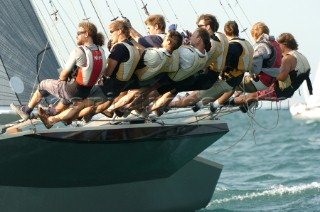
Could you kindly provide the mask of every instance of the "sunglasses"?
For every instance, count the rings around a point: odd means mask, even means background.
[[[82,34],[86,33],[86,31],[77,31],[77,34],[78,36]]]
[[[206,24],[200,24],[196,26],[200,27],[198,28],[208,25]]]

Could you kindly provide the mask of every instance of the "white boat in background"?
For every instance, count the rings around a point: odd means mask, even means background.
[[[305,82],[303,84],[303,93],[305,102],[304,103],[300,103],[294,104],[290,107],[290,112],[292,116],[293,119],[300,120],[320,121],[320,84],[316,83],[316,79],[320,79],[320,64],[319,64],[315,74],[312,86],[313,86],[313,95],[310,95],[308,91],[307,86]]]

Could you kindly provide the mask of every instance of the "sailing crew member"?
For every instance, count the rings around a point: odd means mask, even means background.
[[[131,106],[135,105],[136,106],[140,105],[142,97],[140,99],[136,98],[132,101],[134,97],[139,96],[145,96],[157,87],[156,83],[165,75],[168,73],[176,72],[179,67],[179,57],[177,49],[181,46],[182,42],[182,36],[179,32],[175,31],[168,31],[162,43],[162,48],[145,48],[142,54],[141,58],[135,71],[135,75],[136,79],[129,87],[129,92],[117,102],[114,104],[112,104],[107,111],[102,112],[109,117],[113,117],[113,111],[126,105],[125,110],[129,111],[133,109]]]
[[[38,88],[27,105],[18,106],[11,104],[12,109],[15,111],[24,119],[28,118],[36,105],[41,101],[42,97],[46,97],[50,94],[60,99],[58,105],[50,108],[50,114],[54,115],[59,113],[70,106],[75,101],[85,99],[89,94],[91,89],[98,79],[100,75],[105,69],[106,59],[104,51],[101,46],[104,45],[104,38],[103,34],[97,32],[97,28],[94,24],[87,21],[79,22],[76,38],[77,47],[72,51],[66,64],[60,75],[58,80],[50,79],[41,81]]]
[[[208,31],[202,28],[197,28],[190,38],[191,46],[182,46],[178,49],[179,55],[179,67],[178,72],[168,73],[167,77],[161,79],[160,82],[161,86],[153,94],[152,98],[159,97],[154,103],[154,104],[147,108],[145,112],[149,113],[160,108],[164,107],[169,104],[178,92],[188,90],[190,85],[193,85],[195,79],[194,75],[205,67],[208,58],[207,51],[209,51],[211,47],[210,38]]]
[[[245,76],[242,82],[239,87],[239,90],[249,93],[255,92],[261,90],[265,90],[274,83],[280,71],[281,61],[282,57],[281,50],[279,44],[275,41],[273,36],[269,36],[269,28],[265,24],[261,22],[256,22],[253,26],[251,30],[251,35],[256,43],[254,47],[254,53],[253,58],[252,67],[250,71],[250,75]]]
[[[277,101],[292,97],[294,93],[300,86],[304,80],[306,80],[308,88],[310,94],[312,94],[312,87],[311,82],[309,77],[310,73],[310,66],[308,61],[306,57],[298,51],[298,44],[294,37],[291,33],[282,33],[277,39],[277,41],[280,45],[283,57],[282,59],[281,70],[279,74],[276,79],[276,82],[266,89],[250,95],[241,96],[234,98],[234,103],[238,105],[244,105],[251,104],[258,101],[258,100]]]
[[[148,17],[145,21],[146,28],[149,35],[145,36],[143,36],[138,32],[131,26],[130,27],[130,35],[133,39],[144,47],[146,48],[151,47],[161,47],[165,34],[166,25],[164,16],[163,16],[159,14],[149,15]]]
[[[237,23],[234,21],[229,21],[225,24],[224,29],[225,33],[229,41],[229,45],[226,60],[225,67],[221,74],[222,79],[220,79],[214,83],[212,87],[207,90],[194,91],[188,96],[183,97],[178,100],[171,103],[169,107],[181,107],[195,105],[198,101],[200,104],[196,107],[201,107],[202,105],[207,104],[214,99],[218,99],[214,102],[220,105],[219,101],[223,102],[231,96],[224,97],[231,94],[228,93],[234,92],[234,88],[240,84],[245,72],[250,70],[252,62],[253,54],[253,48],[249,42],[244,39],[239,38],[239,31]]]

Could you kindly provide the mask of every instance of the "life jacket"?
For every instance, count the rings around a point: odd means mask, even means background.
[[[75,79],[78,85],[82,86],[89,87],[93,86],[97,81],[103,70],[104,71],[106,67],[106,59],[103,48],[97,46],[98,50],[90,50],[87,46],[82,46],[78,47],[85,53],[86,57],[86,65],[82,67],[79,67],[77,71],[76,79]]]
[[[206,64],[205,67],[209,67],[210,70],[213,71],[220,73],[224,68],[225,64],[226,57],[228,50],[228,41],[227,37],[223,34],[219,32],[216,32],[215,35],[218,39],[218,41],[215,40],[211,38],[210,40],[211,42],[211,48],[208,53],[208,59]]]
[[[139,61],[140,57],[140,55],[138,50],[136,47],[125,42],[120,42],[128,49],[129,53],[129,57],[128,61],[121,63],[120,62],[119,68],[116,74],[116,78],[120,81],[129,81],[131,78]]]
[[[239,62],[237,68],[227,72],[224,72],[224,78],[228,79],[237,77],[243,74],[245,73],[243,72],[249,72],[249,70],[251,70],[253,58],[253,54],[254,50],[251,44],[247,41],[243,39],[232,39],[234,40],[230,40],[230,42],[235,42],[240,43],[243,49],[242,53],[239,58]]]
[[[303,82],[305,80],[306,80],[308,88],[310,95],[312,95],[312,86],[311,81],[309,77],[310,73],[310,66],[308,61],[304,55],[295,50],[292,51],[287,54],[294,56],[297,60],[296,68],[292,71],[290,71],[288,77],[283,81],[276,81],[275,86],[275,91],[277,95],[277,97],[282,98],[280,97],[290,98]]]
[[[261,41],[257,43],[263,43],[267,45],[271,51],[270,57],[267,59],[263,61],[262,69],[263,68],[280,68],[282,59],[282,55],[280,46],[277,42],[273,40],[269,40],[269,42]],[[271,76],[261,71],[258,75],[259,79],[264,85],[268,87],[276,81],[276,77]]]
[[[145,49],[150,52],[146,52],[146,54],[150,53],[150,57],[153,57],[153,60],[155,60],[154,64],[148,66],[148,65],[140,69],[137,69],[135,72],[137,76],[140,81],[148,80],[158,74],[164,72],[175,72],[178,70],[179,66],[179,55],[177,50],[173,51],[172,55],[162,49],[156,49],[154,48],[151,50]]]
[[[185,79],[193,75],[204,68],[205,65],[208,58],[206,51],[204,55],[200,55],[198,51],[193,46],[189,46],[185,45],[180,47],[179,46],[178,52],[180,49],[180,51],[185,49],[188,50],[187,53],[192,55],[192,64],[190,67],[186,68],[182,68],[181,65],[184,60],[183,56],[179,51],[179,68],[176,72],[170,73],[167,75],[174,81],[180,81]]]

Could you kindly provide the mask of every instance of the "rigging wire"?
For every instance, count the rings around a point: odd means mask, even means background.
[[[124,16],[121,11],[118,5],[115,0],[114,0],[114,4],[115,4],[122,18],[124,18]]]
[[[236,18],[238,23],[239,23],[242,28],[242,31],[240,31],[245,33],[247,37],[249,42],[252,44],[252,40],[250,36],[248,35],[247,30],[249,28],[244,28],[244,27],[241,22],[237,15],[236,14],[228,0],[226,0],[227,3],[233,13]]]
[[[190,0],[188,0],[188,1],[191,6],[197,17],[199,17],[198,13],[197,12],[192,4]]]
[[[34,4],[37,8],[36,12],[38,13],[38,17],[40,18],[42,22],[45,26],[46,28],[45,32],[50,40],[52,41],[51,45],[57,47],[54,49],[58,50],[56,51],[58,57],[59,55],[60,65],[62,60],[62,63],[66,63],[65,62],[64,58],[59,48],[51,30],[51,28],[44,17],[44,16],[35,0],[34,3]]]
[[[147,8],[147,4],[144,3],[143,0],[141,0],[143,7],[140,9],[143,9],[147,17],[148,16],[150,15],[148,9]]]
[[[185,33],[186,31],[183,27],[180,20],[179,19],[176,14],[174,10],[173,9],[172,5],[170,4],[169,0],[167,0],[167,2],[169,5],[169,6],[173,13],[176,19],[180,25],[181,28]]]
[[[250,26],[252,26],[252,24],[244,11],[241,6],[239,2],[237,1],[239,0],[236,0],[236,5],[239,5],[240,10],[241,10],[244,15]]]
[[[59,1],[60,0],[56,0],[58,4],[64,13],[67,17],[70,22],[76,31],[77,27],[74,23],[74,22],[69,15],[69,13],[65,11],[64,7],[63,7]]]
[[[222,0],[219,0],[220,4],[221,5],[229,20],[231,20],[230,16],[229,15],[221,1]]]
[[[145,24],[143,19],[140,13],[140,10],[136,1],[137,0],[134,0],[135,5],[137,10],[142,23],[144,28],[148,34],[148,31]]]
[[[74,1],[72,0],[70,0],[71,5],[75,14],[76,14],[78,22],[80,22],[81,18],[79,16],[76,9],[75,8],[74,3],[73,5]]]
[[[51,19],[51,20],[53,23],[53,25],[57,32],[59,37],[62,42],[64,47],[68,54],[70,54],[70,53],[66,45],[65,40],[60,33],[60,31],[58,30],[54,20]],[[50,14],[50,12],[49,12],[47,7],[43,1],[41,1],[43,4],[47,13]],[[50,30],[50,27],[48,27],[48,30]],[[40,12],[42,11],[40,10],[39,10]]]
[[[92,6],[95,12],[102,27],[108,40],[110,40],[105,28],[103,24],[101,19],[100,18],[99,14],[98,14],[96,9],[92,1],[93,0],[90,0]]]
[[[166,21],[169,23],[170,23],[169,18],[168,20],[167,16],[164,11],[160,3],[159,4],[159,0],[157,0],[158,5],[162,12],[163,16],[164,16]]]
[[[106,3],[110,13],[111,14],[113,19],[110,21],[113,21],[117,19],[119,17],[116,17],[113,13],[113,11],[112,11],[110,6],[107,0],[105,0]]]
[[[80,4],[84,14],[85,19],[82,20],[89,20],[90,18],[91,17],[87,17],[85,10],[81,1],[82,0],[79,0]]]
[[[67,27],[59,12],[53,2],[53,0],[50,0],[49,2],[54,12],[50,15],[54,15],[55,16],[55,20],[57,23],[58,19],[59,16],[59,18],[62,22],[67,32],[75,45],[76,45],[75,41],[74,41],[73,37],[70,32],[69,29],[69,27]]]

